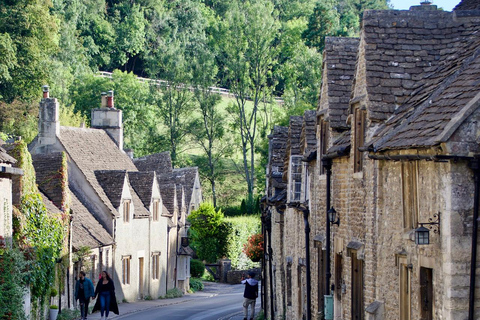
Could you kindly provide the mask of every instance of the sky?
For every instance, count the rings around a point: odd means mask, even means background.
[[[394,9],[404,10],[408,10],[412,5],[419,5],[422,0],[390,0],[390,3],[393,5]],[[432,4],[442,8],[447,11],[452,11],[452,9],[461,1],[459,0],[430,0]]]

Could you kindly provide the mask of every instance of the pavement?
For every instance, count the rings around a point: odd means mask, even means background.
[[[204,282],[204,290],[190,294],[186,294],[178,298],[147,300],[139,300],[135,302],[119,303],[120,316],[110,312],[109,319],[114,319],[122,317],[129,314],[154,308],[158,308],[171,305],[180,304],[195,300],[210,298],[222,293],[232,290],[232,285],[228,284],[209,282]],[[221,318],[218,320],[243,320],[243,316],[241,307],[239,307],[239,311],[227,316]],[[101,320],[100,312],[96,312],[88,315],[88,320]],[[259,307],[260,303],[257,303],[256,310],[257,315],[261,307]],[[95,301],[93,301],[89,304],[93,305]]]

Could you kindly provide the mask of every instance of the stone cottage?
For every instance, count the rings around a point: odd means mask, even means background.
[[[276,318],[306,319],[476,319],[480,317],[479,295],[474,285],[477,281],[478,177],[478,99],[480,95],[478,58],[480,18],[478,0],[459,3],[453,12],[444,12],[431,5],[414,6],[409,11],[365,11],[359,39],[326,38],[321,95],[317,116],[316,136],[318,141],[316,162],[308,153],[301,153],[307,163],[315,164],[315,175],[308,171],[302,172],[304,191],[300,192],[302,211],[310,214],[308,222],[300,221],[287,227],[298,231],[309,222],[311,230],[310,245],[304,245],[305,240],[288,232],[276,232],[273,221],[275,216],[288,220],[291,197],[277,203],[271,177],[267,177],[267,205],[264,215],[272,214],[272,253],[268,254],[279,267],[265,285],[278,283],[277,277],[284,277],[293,290],[274,287],[273,308],[265,310]],[[311,258],[305,264],[305,277],[299,275],[302,267],[290,268],[288,262],[301,264],[302,255]],[[285,166],[283,172],[288,192],[296,183]],[[289,156],[288,146],[299,140],[288,136],[286,160]],[[308,277],[312,279],[310,288],[304,282]],[[268,172],[272,172],[272,153]]]
[[[4,143],[0,138],[0,214],[0,247],[3,246],[11,245],[12,241],[12,208],[13,210],[12,201],[13,186],[12,179],[16,176],[23,175],[22,170],[12,167],[17,161],[7,153],[5,149],[1,148]]]
[[[60,208],[68,208],[72,217],[71,234],[73,251],[80,253],[86,251],[88,255],[79,260],[71,271],[70,280],[75,278],[78,271],[82,269],[90,273],[93,280],[97,280],[100,271],[107,270],[115,281],[117,299],[131,301],[148,297],[157,298],[166,294],[169,280],[175,273],[168,275],[168,270],[175,270],[178,251],[170,251],[168,229],[179,224],[175,214],[166,209],[165,202],[175,202],[171,198],[166,199],[161,191],[161,181],[155,171],[139,171],[132,160],[123,149],[123,136],[122,111],[113,107],[113,93],[106,101],[102,100],[102,107],[92,110],[92,128],[73,128],[60,126],[58,119],[58,100],[49,98],[47,90],[40,104],[39,134],[29,147],[37,173],[37,179],[40,189],[50,196],[53,203]],[[51,172],[58,172],[60,167],[64,167],[66,183],[55,182]],[[71,307],[73,282],[72,280],[65,295],[66,307]],[[64,189],[58,191],[59,185]]]

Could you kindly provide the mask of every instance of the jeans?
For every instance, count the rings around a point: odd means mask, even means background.
[[[257,300],[253,299],[244,298],[243,308],[244,310],[244,317],[247,318],[248,318],[248,308],[250,305],[251,309],[251,317],[249,318],[253,319],[255,314],[255,305],[256,301]]]
[[[90,298],[86,299],[84,298],[80,298],[80,313],[82,317],[82,319],[87,319],[88,309],[88,305],[90,302]]]
[[[105,316],[108,317],[109,313],[110,301],[111,297],[111,293],[108,291],[104,292],[101,292],[99,296],[100,300],[101,310],[101,316],[103,317],[105,312]]]

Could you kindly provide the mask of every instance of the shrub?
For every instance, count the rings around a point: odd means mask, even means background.
[[[200,291],[204,289],[204,285],[202,281],[199,279],[191,277],[189,283],[190,283],[190,287],[193,292],[195,292]]]
[[[50,309],[58,309],[60,308],[56,305],[52,305],[51,304]]]
[[[57,319],[58,320],[71,320],[80,318],[80,311],[78,310],[62,309],[61,313],[58,314]]]
[[[0,319],[26,319],[23,307],[23,299],[25,279],[22,273],[25,269],[25,262],[23,254],[17,249],[13,249],[2,247],[2,255],[0,255]]]
[[[249,259],[242,250],[245,243],[247,243],[248,239],[252,234],[258,234],[261,230],[261,222],[259,216],[251,215],[243,215],[245,216],[233,217],[229,217],[225,218],[225,221],[229,222],[232,227],[232,232],[230,232],[228,236],[227,256],[231,261],[233,270],[244,270],[259,266]]]
[[[202,261],[193,259],[191,259],[190,262],[190,269],[192,277],[198,278],[202,277],[205,271],[205,267]]]
[[[158,298],[162,299],[168,299],[181,297],[183,296],[183,292],[179,289],[178,288],[175,288],[168,290],[165,296],[161,297]]]
[[[262,258],[264,251],[264,242],[263,235],[261,234],[254,234],[249,238],[247,243],[243,245],[243,251],[252,261],[257,262]]]

